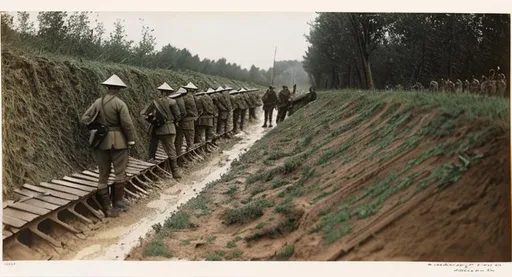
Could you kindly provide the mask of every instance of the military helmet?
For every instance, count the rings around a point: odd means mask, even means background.
[[[112,87],[126,88],[127,87],[125,83],[115,74],[112,75],[112,76],[102,83],[101,84],[105,86]]]
[[[163,91],[173,91],[175,90],[166,83],[165,81],[162,85],[157,88],[158,90]]]
[[[183,86],[183,88],[188,89],[192,89],[197,90],[198,88],[191,82],[190,82],[185,86]]]

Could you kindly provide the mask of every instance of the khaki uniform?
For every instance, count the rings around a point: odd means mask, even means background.
[[[240,130],[242,130],[243,131],[246,113],[248,108],[249,108],[249,102],[248,98],[247,93],[242,93],[238,95],[239,99],[239,103],[238,103],[240,111],[240,117],[239,115],[240,123]]]
[[[232,98],[228,91],[224,91],[223,93],[222,91],[222,96],[224,97],[227,109],[227,120],[226,118],[224,129],[227,131],[232,124],[231,122],[230,124],[230,120],[232,117],[232,111],[233,109],[231,101]]]
[[[159,112],[161,112],[165,118],[165,123],[161,126],[155,129],[155,134],[157,135],[158,141],[162,142],[162,145],[166,153],[171,160],[175,160],[177,157],[175,145],[176,130],[175,123],[181,119],[181,114],[178,106],[176,101],[167,97],[161,97],[159,100],[160,107],[156,107],[163,109]]]
[[[279,92],[278,97],[278,105],[277,103],[278,109],[278,113],[276,123],[280,122],[284,120],[286,116],[286,113],[290,104],[290,101],[291,93],[288,89],[284,89]]]
[[[251,92],[246,93],[248,97],[249,101],[249,120],[252,121],[257,119],[256,116],[256,112],[255,112],[258,105],[258,102],[257,97],[255,93],[256,93],[255,91],[251,91]]]
[[[216,128],[218,120],[219,112],[217,105],[218,100],[219,102],[218,95],[214,93],[213,93],[205,95],[211,100],[211,106],[213,110],[213,123],[211,131],[212,131],[212,135],[214,132],[216,135]]]
[[[204,136],[206,141],[210,141],[213,137],[213,132],[215,113],[214,104],[212,98],[207,94],[203,96],[203,110],[204,108],[203,114],[200,119],[201,135],[202,136]]]
[[[111,170],[111,163],[114,167],[115,177],[115,183],[124,183],[126,180],[126,168],[128,164],[128,142],[134,142],[135,129],[127,107],[125,103],[115,95],[107,94],[104,98],[100,98],[95,101],[83,115],[81,120],[85,125],[93,124],[96,122],[104,125],[109,126],[109,131],[102,142],[93,150],[93,155],[99,167],[99,174],[98,191],[107,188],[108,180]],[[104,115],[100,107],[103,102]]]
[[[222,93],[217,93],[217,100],[216,104],[218,111],[218,118],[216,128],[216,133],[219,134],[226,133],[228,132],[227,127],[227,122],[229,115],[229,113],[227,99]]]
[[[195,94],[194,97],[194,99],[196,106],[198,114],[198,118],[194,123],[194,143],[196,143],[196,144],[201,142],[201,137],[199,123],[199,117],[202,115],[203,111],[203,102],[202,97],[204,97],[204,95],[199,95]]]
[[[183,100],[183,105],[186,111],[178,125],[175,144],[178,155],[180,155],[182,150],[183,144],[183,137],[185,137],[187,144],[187,151],[193,146],[195,129],[194,122],[198,115],[197,109],[194,98],[190,93],[188,93],[181,98],[177,98]]]
[[[262,99],[265,119],[263,127],[267,127],[267,122],[268,120],[270,126],[272,126],[273,114],[273,112],[278,102],[277,93],[273,90],[267,90],[263,96]]]
[[[230,95],[230,98],[233,111],[232,116],[233,129],[232,129],[234,133],[238,132],[238,121],[240,118],[240,114],[239,99],[238,94],[234,95]]]

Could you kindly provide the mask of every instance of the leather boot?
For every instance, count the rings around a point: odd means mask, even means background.
[[[124,196],[125,192],[124,189],[126,182],[122,182],[124,183],[114,183],[113,190],[114,188],[114,196],[113,203],[114,207],[118,209],[123,212],[125,212],[129,209],[124,201]]]
[[[180,173],[179,172],[179,168],[176,159],[171,159],[170,164],[171,168],[171,172],[174,179],[178,180],[182,178]]]
[[[105,213],[106,217],[116,217],[119,215],[118,210],[112,207],[111,200],[109,196],[108,187],[104,189],[98,190],[97,195],[98,197],[104,213]]]

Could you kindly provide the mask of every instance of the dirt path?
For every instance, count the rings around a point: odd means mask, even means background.
[[[131,210],[127,213],[122,214],[119,218],[111,219],[96,230],[89,234],[86,240],[76,240],[69,244],[67,250],[59,259],[66,260],[124,260],[132,248],[136,246],[145,235],[151,230],[153,225],[159,223],[163,224],[166,218],[176,211],[184,204],[199,194],[208,183],[217,179],[229,170],[231,162],[248,149],[270,129],[261,128],[263,115],[259,115],[259,120],[247,126],[247,130],[236,135],[239,140],[236,144],[218,154],[212,155],[205,161],[187,170],[181,182],[177,182],[173,180],[165,180],[163,184],[165,189],[152,197],[142,200],[138,203],[131,206]]]

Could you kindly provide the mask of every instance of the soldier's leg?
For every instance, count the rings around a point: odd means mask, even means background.
[[[218,123],[218,116],[215,117],[214,115],[213,120],[213,126],[214,127],[210,128],[210,131],[211,133],[216,135],[219,132],[216,132],[216,127]]]
[[[264,123],[262,127],[267,127],[268,116],[269,114],[268,109],[264,109]]]
[[[181,155],[182,151],[183,143],[183,139],[184,133],[183,129],[179,128],[176,128],[175,148],[176,150],[177,156]]]
[[[239,110],[236,110],[234,111],[233,112],[232,120],[233,124],[233,132],[238,132],[238,122],[240,114]]]
[[[179,168],[177,162],[177,153],[175,147],[175,136],[176,135],[173,134],[169,135],[165,135],[161,136],[161,139],[163,147],[168,156],[169,156],[171,171],[173,178],[178,180],[181,179],[181,175],[179,172]]]
[[[274,109],[273,107],[271,108],[270,108],[268,113],[269,115],[269,127],[273,127],[272,123],[273,119],[273,115]]]
[[[195,130],[193,129],[189,130],[184,130],[185,137],[187,145],[187,146],[186,150],[188,151],[193,147],[194,143],[194,138]]]
[[[222,132],[222,127],[223,121],[221,116],[220,113],[216,123],[218,124],[214,124],[214,128],[215,128],[217,134],[221,134]]]
[[[113,206],[123,211],[127,211],[128,210],[127,206],[124,201],[124,190],[127,181],[126,170],[128,163],[129,158],[128,153],[128,149],[121,149],[117,150],[112,150],[112,163],[114,167],[115,176],[114,187],[114,192]]]
[[[93,152],[93,156],[98,166],[99,172],[99,178],[97,195],[100,203],[104,212],[107,217],[118,217],[118,211],[113,208],[111,200],[109,196],[108,184],[108,180],[111,170],[111,158],[109,150],[105,150],[95,149]]]
[[[149,150],[149,161],[151,162],[155,162],[156,154],[158,146],[158,140],[155,129],[153,127],[150,135]]]
[[[245,114],[247,113],[246,111],[248,110],[242,110],[240,113],[240,130],[244,131],[242,130],[244,130]]]
[[[201,141],[202,136],[201,135],[201,130],[202,128],[197,124],[197,120],[194,124],[194,143],[200,143]]]

